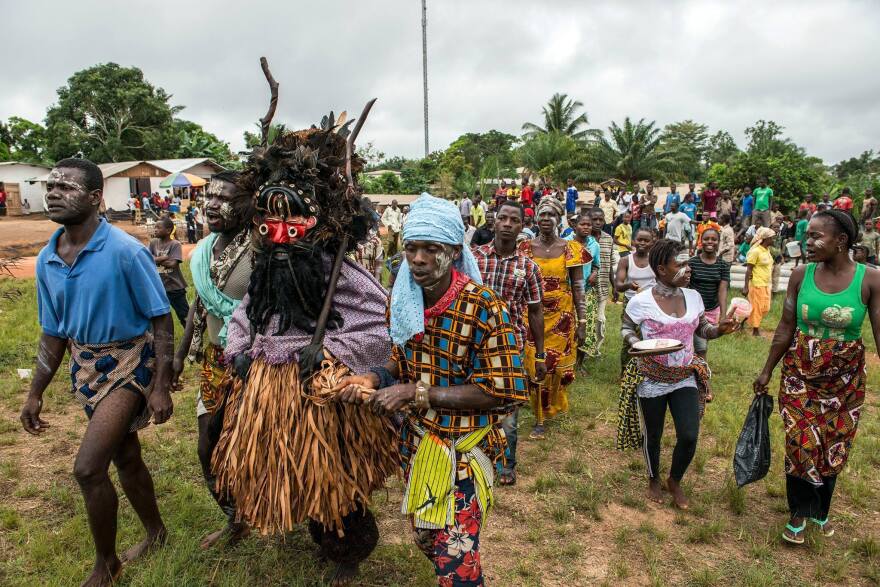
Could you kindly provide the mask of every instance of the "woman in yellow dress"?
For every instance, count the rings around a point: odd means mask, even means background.
[[[537,211],[538,236],[533,240],[520,243],[520,251],[538,264],[542,273],[544,324],[544,344],[546,357],[536,355],[534,342],[528,339],[525,350],[525,364],[530,377],[534,377],[536,361],[546,361],[547,376],[532,396],[532,406],[537,423],[529,438],[540,439],[544,438],[544,419],[568,410],[567,387],[574,381],[577,344],[584,340],[586,323],[583,273],[582,266],[593,261],[589,253],[578,241],[566,241],[558,236],[557,229],[564,210],[564,204],[552,196],[546,196],[540,201]]]

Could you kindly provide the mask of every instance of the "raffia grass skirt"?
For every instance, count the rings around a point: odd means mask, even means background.
[[[252,364],[246,386],[237,385],[227,405],[222,432],[212,460],[218,490],[227,493],[236,503],[238,520],[247,523],[264,535],[285,533],[310,518],[343,536],[342,518],[360,506],[368,504],[373,491],[384,486],[386,478],[399,472],[396,432],[389,418],[376,415],[363,406],[336,402],[330,390],[339,379],[350,373],[345,366],[334,360],[326,360],[305,391],[299,380],[299,371],[296,361],[273,366],[257,358]]]

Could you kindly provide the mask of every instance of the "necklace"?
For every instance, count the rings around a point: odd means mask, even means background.
[[[658,295],[662,297],[673,297],[679,295],[681,292],[680,288],[674,286],[670,286],[658,281],[653,287],[653,291]]]
[[[556,243],[556,237],[554,236],[551,237],[552,239],[550,243],[547,243],[545,238],[542,234],[537,241],[545,251],[549,252]]]

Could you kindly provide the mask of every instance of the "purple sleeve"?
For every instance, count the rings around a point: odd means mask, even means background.
[[[241,354],[249,349],[251,345],[251,341],[250,324],[248,320],[246,312],[250,297],[246,294],[238,307],[234,310],[227,327],[227,342],[224,353],[228,360],[232,360],[236,356]]]

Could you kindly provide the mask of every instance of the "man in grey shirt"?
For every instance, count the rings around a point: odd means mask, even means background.
[[[467,228],[470,224],[470,220],[472,215],[472,203],[467,194],[463,194],[462,198],[459,205],[459,208],[463,223]]]
[[[686,214],[679,211],[679,204],[676,202],[672,202],[669,213],[665,216],[666,228],[665,238],[690,245],[693,241],[693,231],[690,217]]]

